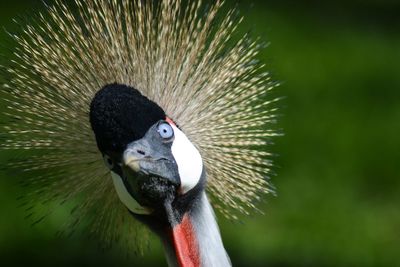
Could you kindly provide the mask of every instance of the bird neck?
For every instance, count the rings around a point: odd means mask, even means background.
[[[181,222],[166,233],[163,239],[164,246],[166,253],[169,266],[189,267],[212,266],[221,266],[219,267],[231,266],[230,260],[224,248],[214,213],[205,193],[202,192],[198,202],[189,212],[185,214]]]

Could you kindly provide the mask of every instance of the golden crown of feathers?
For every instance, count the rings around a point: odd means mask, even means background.
[[[246,214],[255,207],[254,202],[261,194],[271,191],[267,180],[271,164],[267,146],[271,137],[278,134],[269,126],[275,119],[274,99],[268,93],[276,86],[256,58],[260,48],[258,42],[251,41],[247,35],[237,39],[237,28],[241,20],[233,10],[221,13],[222,0],[207,7],[199,1],[184,2],[173,0],[154,2],[111,0],[75,1],[67,5],[60,1],[49,7],[19,34],[13,36],[17,44],[5,74],[9,78],[2,90],[3,99],[8,104],[4,114],[6,120],[1,127],[1,149],[25,151],[9,163],[7,167],[20,172],[28,189],[24,197],[26,205],[36,211],[38,206],[46,206],[47,213],[40,212],[35,219],[39,220],[55,208],[54,203],[71,203],[73,212],[67,227],[71,229],[86,217],[91,224],[90,229],[107,241],[117,240],[123,230],[136,235],[139,224],[130,217],[116,195],[108,169],[105,167],[88,119],[89,105],[95,93],[105,85],[113,83],[125,84],[135,88],[162,107],[168,116],[174,119],[202,154],[208,178],[208,192],[215,207],[227,216],[235,218],[234,210]],[[128,241],[132,236],[124,235]]]

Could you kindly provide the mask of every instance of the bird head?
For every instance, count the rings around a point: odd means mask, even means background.
[[[8,66],[5,70],[7,83],[0,89],[5,101],[4,121],[0,122],[0,149],[19,151],[31,159],[18,158],[6,167],[24,172],[29,177],[22,182],[32,190],[21,198],[30,212],[32,203],[66,202],[80,197],[71,215],[68,232],[74,232],[83,218],[87,218],[92,229],[107,245],[117,241],[140,248],[144,242],[131,242],[138,226],[130,217],[135,217],[159,234],[163,231],[165,239],[170,238],[177,261],[182,266],[218,266],[229,266],[229,260],[222,243],[212,208],[204,191],[207,171],[207,189],[219,211],[230,219],[257,209],[254,201],[259,200],[261,195],[273,191],[268,182],[271,166],[268,144],[277,133],[271,127],[276,120],[276,99],[270,99],[270,91],[276,86],[256,58],[261,46],[246,35],[236,40],[238,25],[237,12],[232,10],[224,14],[223,1],[215,1],[206,7],[201,1],[133,1],[73,0],[70,5],[58,0],[19,34],[12,35],[17,43]],[[109,171],[104,168],[98,154],[101,154]],[[90,109],[90,122],[86,117]]]
[[[189,209],[195,198],[204,187],[205,177],[202,159],[199,152],[186,136],[172,120],[168,118],[162,108],[132,87],[118,84],[112,84],[104,87],[96,93],[91,103],[90,110],[90,122],[95,135],[98,147],[103,156],[106,166],[110,169],[115,187],[121,201],[135,216],[149,216],[159,224],[173,225],[180,222],[183,216]]]

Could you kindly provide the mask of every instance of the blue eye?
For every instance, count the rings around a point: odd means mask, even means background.
[[[174,133],[173,128],[167,123],[162,123],[158,126],[157,130],[162,138],[165,139],[169,139],[173,137]]]

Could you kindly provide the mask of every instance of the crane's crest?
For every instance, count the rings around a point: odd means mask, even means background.
[[[115,241],[124,230],[135,234],[139,226],[130,216],[116,195],[110,175],[97,148],[89,120],[90,103],[97,92],[106,85],[117,83],[138,89],[142,94],[162,107],[168,117],[172,118],[202,154],[208,178],[208,192],[214,205],[226,216],[236,218],[234,211],[247,214],[255,207],[254,202],[260,194],[270,192],[271,188],[267,181],[271,164],[267,147],[268,141],[277,133],[269,126],[275,119],[274,99],[270,99],[269,92],[276,86],[263,70],[264,66],[256,61],[259,50],[258,42],[249,40],[248,36],[235,38],[239,21],[233,9],[220,16],[222,1],[218,1],[207,7],[199,1],[190,1],[186,4],[173,0],[150,2],[138,0],[95,0],[91,1],[75,0],[69,6],[58,0],[21,33],[13,36],[17,43],[12,60],[5,73],[10,78],[2,91],[7,107],[3,115],[6,121],[1,128],[1,149],[27,151],[26,157],[22,154],[23,159],[11,161],[9,167],[23,172],[29,191],[24,197],[27,203],[63,202],[77,199],[73,214],[75,219],[69,223],[72,227],[87,215],[96,214],[90,229],[109,241]],[[133,236],[125,235],[129,241]]]

